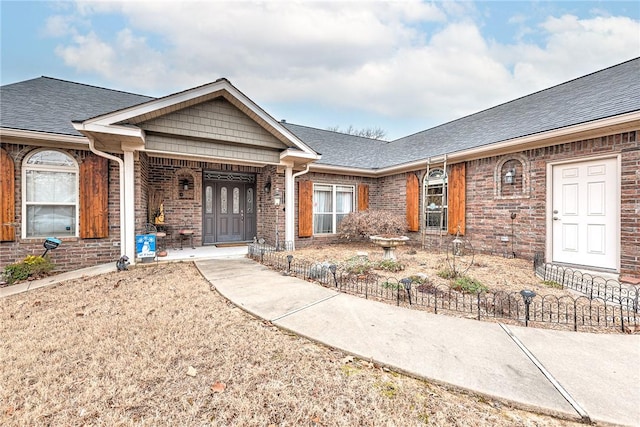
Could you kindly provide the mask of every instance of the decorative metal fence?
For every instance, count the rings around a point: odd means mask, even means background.
[[[249,257],[285,274],[316,282],[339,291],[367,298],[391,302],[401,306],[432,309],[434,313],[454,312],[478,319],[509,319],[526,325],[540,323],[563,325],[574,330],[596,330],[606,328],[616,328],[624,332],[640,326],[640,314],[637,309],[637,290],[613,293],[606,286],[588,296],[572,296],[537,295],[528,301],[518,292],[493,292],[465,293],[446,285],[437,285],[428,280],[424,281],[410,278],[382,277],[375,274],[356,274],[338,265],[325,262],[315,262],[297,259],[291,254],[283,254],[271,246],[255,245],[249,248]]]
[[[600,276],[596,276],[566,267],[544,262],[542,255],[537,254],[534,259],[534,270],[537,276],[543,280],[548,281],[556,282],[564,288],[573,290],[581,293],[590,299],[600,299],[605,301],[610,304],[625,306],[629,310],[639,313],[640,307],[639,303],[640,293],[640,287],[628,284],[624,284],[614,279],[606,279]]]

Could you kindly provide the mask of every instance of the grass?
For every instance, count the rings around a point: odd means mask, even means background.
[[[446,426],[549,426],[578,424],[511,408],[488,398],[458,392],[450,388],[403,376],[283,331],[238,309],[217,294],[189,262],[139,267],[126,272],[81,279],[0,299],[0,426],[87,425],[148,426],[166,425],[206,426],[410,426],[423,425]]]

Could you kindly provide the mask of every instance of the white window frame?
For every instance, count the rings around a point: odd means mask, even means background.
[[[424,198],[424,224],[425,230],[438,231],[447,230],[448,226],[448,176],[443,168],[438,167],[430,170],[428,175],[425,177],[423,190]],[[440,216],[440,225],[434,226],[429,224],[429,213],[431,209],[428,202],[430,197],[429,192],[429,188],[441,188],[442,190],[440,197],[442,202],[438,205]],[[440,176],[436,178],[437,174]]]
[[[45,148],[33,152],[24,158],[22,165],[22,220],[21,234],[23,239],[37,239],[45,237],[57,237],[59,236],[29,234],[28,229],[29,225],[28,220],[28,206],[72,206],[74,209],[74,215],[75,229],[73,234],[64,234],[59,237],[64,237],[77,238],[79,235],[79,166],[75,158],[70,154],[64,150]],[[75,174],[74,187],[75,185],[75,200],[68,202],[28,202],[28,192],[27,175],[29,171],[52,172],[62,172]],[[36,155],[46,151],[51,151],[60,153],[72,160],[73,166],[44,165],[29,164],[29,161]]]
[[[337,200],[337,187],[349,188],[351,191],[351,211],[348,213],[354,212],[355,208],[355,185],[343,184],[336,184],[314,183],[313,186],[313,201],[312,199],[313,207],[313,235],[332,235],[337,233],[337,214],[344,214],[344,212],[336,212]],[[317,187],[331,187],[332,208],[331,212],[317,212],[317,202],[315,198],[316,190]],[[316,214],[331,214],[332,218],[331,227],[333,231],[326,233],[322,233],[316,232]]]

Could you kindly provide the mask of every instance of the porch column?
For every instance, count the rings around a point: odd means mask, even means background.
[[[126,224],[123,224],[125,231],[124,252],[129,258],[132,263],[135,263],[136,252],[135,249],[135,194],[134,151],[124,150],[124,207],[121,203],[121,209],[124,208],[125,212],[124,219]]]
[[[295,233],[294,235],[295,223],[295,184],[293,176],[293,166],[286,166],[285,175],[285,242],[290,242],[294,246],[290,249],[295,249]]]

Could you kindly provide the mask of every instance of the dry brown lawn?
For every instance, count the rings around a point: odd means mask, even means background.
[[[212,425],[255,426],[411,426],[423,425],[460,426],[542,426],[571,425],[575,423],[515,409],[489,398],[460,392],[447,387],[403,376],[287,333],[253,317],[229,303],[213,290],[191,263],[172,263],[133,268],[129,271],[70,281],[0,300],[0,426],[149,425],[193,426]]]

